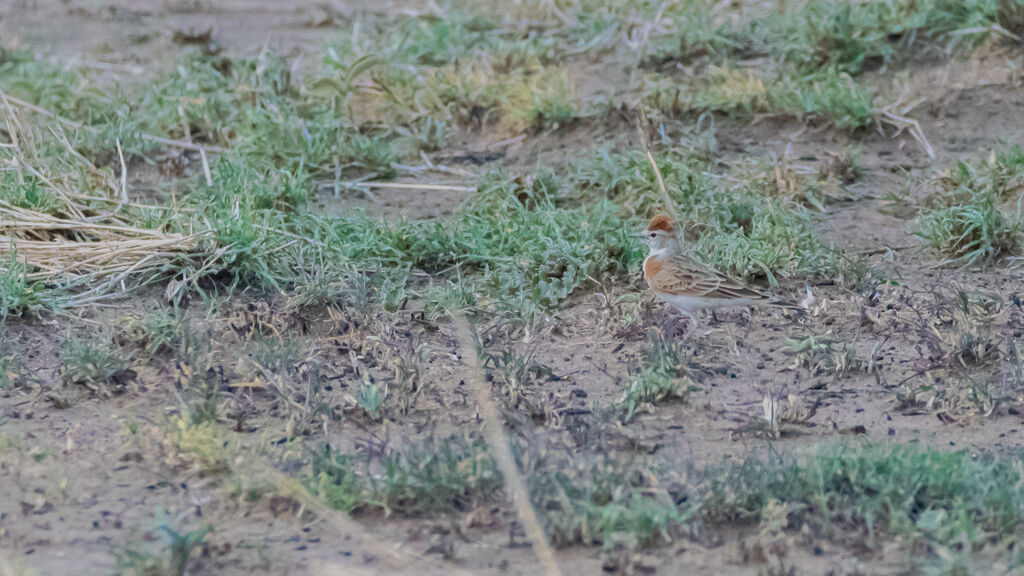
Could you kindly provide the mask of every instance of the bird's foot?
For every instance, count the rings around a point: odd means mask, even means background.
[[[664,316],[659,323],[659,328],[666,337],[676,338],[685,340],[690,336],[695,329],[697,325],[695,318],[672,313]]]

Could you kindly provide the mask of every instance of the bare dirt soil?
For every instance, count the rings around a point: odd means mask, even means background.
[[[922,64],[909,70],[908,89],[927,98],[913,111],[937,156],[930,159],[912,138],[879,128],[854,136],[767,117],[751,125],[721,124],[717,133],[722,163],[742,157],[785,156],[815,171],[851,144],[859,146],[864,176],[816,219],[821,235],[900,280],[869,303],[830,283],[811,287],[816,299],[808,318],[798,321],[769,310],[730,312],[699,332],[691,347],[690,367],[696,388],[686,403],[660,405],[622,426],[598,416],[616,400],[647,344],[644,332],[672,315],[648,295],[637,305],[635,321],[613,317],[607,302],[620,294],[643,291],[642,280],[577,296],[532,335],[493,327],[491,346],[519,349],[555,374],[535,391],[549,411],[540,422],[518,422],[549,447],[603,446],[619,454],[656,455],[664,461],[695,468],[771,449],[798,452],[835,437],[863,435],[877,441],[921,442],[984,451],[1024,445],[1024,423],[1013,404],[1000,406],[991,415],[900,400],[899,390],[917,379],[925,330],[939,293],[960,286],[1009,298],[996,327],[1008,340],[1023,331],[1019,272],[1004,266],[976,272],[936,268],[938,259],[913,236],[915,212],[900,211],[898,196],[923,197],[941,169],[1007,141],[1024,142],[1024,90],[1006,68],[1006,53],[979,60]],[[0,450],[0,572],[92,575],[116,572],[114,548],[133,538],[145,539],[157,508],[176,518],[201,518],[215,526],[190,574],[533,574],[538,570],[511,511],[502,507],[469,511],[460,518],[349,518],[286,498],[252,504],[191,471],[166,466],[151,447],[126,441],[125,426],[154,427],[177,408],[174,366],[144,370],[124,395],[96,399],[63,390],[58,372],[64,338],[81,327],[120,326],[126,316],[154,307],[159,290],[114,307],[41,320],[8,321],[8,328],[38,385],[31,394],[7,390],[0,399],[0,424],[4,445]],[[350,3],[235,1],[6,0],[0,3],[0,37],[58,58],[128,76],[173,63],[175,32],[213,28],[213,36],[231,55],[252,55],[265,48],[312,60],[355,10],[385,18],[415,8],[415,2]],[[452,328],[418,322],[412,302],[388,331],[400,342],[424,343],[432,351],[424,391],[407,417],[372,430],[342,419],[325,432],[333,446],[393,445],[481,426]],[[437,160],[471,175],[499,166],[516,173],[577,158],[598,143],[620,151],[638,146],[629,124],[607,125],[602,118],[505,144],[472,134]],[[377,355],[364,338],[374,327],[341,330],[330,318],[290,318],[278,299],[244,295],[221,306],[224,316],[210,327],[225,346],[242,346],[241,333],[262,322],[304,327],[318,338],[324,371],[339,375],[333,395],[340,407],[359,381],[345,369],[350,350]],[[662,574],[759,574],[771,569],[750,553],[759,535],[739,528],[735,534],[702,534],[648,551],[639,565]],[[799,533],[785,561],[799,574],[886,574],[915,573],[906,552],[866,551],[854,542]],[[357,193],[324,191],[318,200],[328,212],[360,207],[388,218],[439,218],[459,208],[464,192],[380,191],[376,200]],[[838,377],[793,367],[786,338],[802,338],[810,330],[838,334],[873,366]],[[275,444],[285,436],[283,407],[257,396],[235,439],[248,447]],[[760,423],[763,399],[768,392],[783,399],[792,394],[811,416],[783,426],[781,438],[770,441]],[[607,562],[598,549],[571,547],[557,551],[564,574],[599,574]],[[591,73],[630,81],[619,64],[580,59]],[[472,177],[456,174],[436,182],[468,187]],[[787,295],[800,300],[806,287],[782,281]],[[578,84],[580,99],[604,87]],[[630,89],[612,90],[611,98],[630,99]],[[263,475],[261,462],[237,462]]]

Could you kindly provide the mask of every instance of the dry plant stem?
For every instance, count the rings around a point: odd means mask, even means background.
[[[527,134],[524,133],[517,136],[486,145],[484,150],[492,150],[504,147],[507,147],[520,142],[527,138]]]
[[[439,191],[462,192],[473,192],[475,188],[468,186],[445,185],[391,182],[342,182],[340,186],[348,188],[404,189],[409,190]]]
[[[570,27],[577,26],[578,22],[566,15],[563,11],[559,9],[554,0],[545,0],[543,4],[547,7],[564,26]]]
[[[673,203],[669,195],[661,173],[651,150],[648,137],[644,129],[647,122],[645,113],[641,110],[638,117],[637,129],[649,163],[651,165],[659,187],[659,189],[663,196],[665,204],[665,209],[674,222],[678,223],[679,219]]]
[[[894,127],[898,130],[892,137],[898,136],[904,130],[909,130],[912,136],[932,160],[936,158],[934,151],[924,134],[919,122],[917,121],[896,113],[889,109],[879,110],[879,121]]]
[[[170,146],[201,152],[210,152],[223,153],[228,152],[228,149],[216,146],[202,145],[165,138],[147,134],[141,134],[140,136],[142,139]]]
[[[207,158],[206,152],[203,148],[199,148],[199,151],[202,163],[205,179],[208,187],[213,187],[213,182],[211,172]]]
[[[519,471],[511,451],[510,441],[504,430],[496,404],[490,396],[490,388],[487,384],[480,363],[480,358],[474,343],[468,321],[461,313],[456,313],[454,319],[457,339],[464,355],[473,354],[475,361],[471,367],[472,372],[468,380],[476,395],[479,408],[485,427],[485,438],[504,477],[507,490],[517,511],[527,537],[530,541],[546,576],[557,576],[561,575],[554,553],[547,540],[531,502],[525,480]]]

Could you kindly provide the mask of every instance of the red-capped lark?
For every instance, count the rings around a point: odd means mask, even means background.
[[[650,250],[643,264],[644,276],[649,286],[656,295],[676,308],[690,320],[685,335],[689,335],[699,325],[699,311],[707,309],[717,309],[765,304],[800,310],[799,306],[777,299],[751,288],[712,269],[682,251],[677,229],[670,218],[663,214],[658,214],[651,221],[646,230],[638,234]]]

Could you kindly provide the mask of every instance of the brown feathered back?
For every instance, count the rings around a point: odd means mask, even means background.
[[[659,230],[663,231],[669,234],[675,234],[675,228],[669,216],[662,214],[657,214],[652,219],[648,227],[650,231]]]

